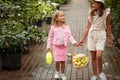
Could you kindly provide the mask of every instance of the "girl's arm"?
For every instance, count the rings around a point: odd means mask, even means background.
[[[111,37],[111,30],[110,19],[110,15],[109,13],[106,19],[107,32],[107,34],[108,40],[107,38],[108,42],[108,46],[111,46],[112,41],[110,40],[112,40]]]
[[[71,31],[69,27],[68,26],[68,31],[69,33],[68,37],[69,41],[73,44],[77,43],[77,42],[73,37],[71,33]]]
[[[53,31],[53,27],[51,27],[50,30],[48,37],[47,44],[47,51],[49,51],[52,45],[53,41],[54,32]]]
[[[80,45],[84,45],[83,44],[88,34],[89,29],[91,25],[91,23],[93,19],[91,16],[91,11],[93,11],[91,8],[88,13],[88,20],[87,25],[85,29],[82,37],[79,43]]]
[[[88,19],[87,27],[86,27],[83,35],[80,41],[80,45],[84,45],[83,44],[88,34],[89,29],[91,25],[90,21]]]

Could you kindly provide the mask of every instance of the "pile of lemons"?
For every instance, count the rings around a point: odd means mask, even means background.
[[[77,67],[82,67],[87,65],[89,61],[89,58],[83,54],[77,54],[73,56],[72,61],[74,66]]]

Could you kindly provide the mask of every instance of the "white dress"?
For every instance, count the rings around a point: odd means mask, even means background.
[[[87,42],[88,48],[88,50],[92,51],[101,50],[103,51],[104,49],[106,38],[106,19],[109,13],[110,13],[110,9],[106,9],[104,12],[104,13],[101,17],[97,16],[99,15],[93,16],[93,18],[90,29],[89,29]],[[88,17],[88,18],[91,23],[90,13]]]

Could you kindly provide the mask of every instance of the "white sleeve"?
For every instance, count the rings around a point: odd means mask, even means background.
[[[107,17],[110,13],[110,8],[107,8],[106,11],[106,19]]]
[[[88,19],[91,23],[91,8],[88,13]]]
[[[104,23],[106,27],[106,19],[107,17],[110,13],[110,8],[107,8],[105,12],[105,20]]]

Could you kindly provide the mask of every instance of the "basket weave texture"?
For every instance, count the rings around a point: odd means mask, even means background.
[[[86,55],[82,54],[74,54],[76,55],[72,56],[72,60],[73,66],[77,69],[84,69],[88,67],[89,59]]]

